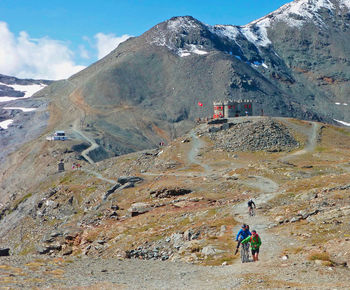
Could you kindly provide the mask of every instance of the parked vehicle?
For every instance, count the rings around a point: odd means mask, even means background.
[[[65,131],[56,131],[54,134],[54,135],[46,137],[46,140],[51,141],[64,141],[68,139],[66,135],[65,136]]]

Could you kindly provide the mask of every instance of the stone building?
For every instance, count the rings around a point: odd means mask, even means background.
[[[228,118],[244,116],[252,116],[253,114],[253,101],[251,100],[228,100],[224,101],[216,101],[213,103],[214,109],[213,119],[222,118]]]

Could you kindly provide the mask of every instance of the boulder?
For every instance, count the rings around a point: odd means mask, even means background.
[[[151,210],[152,208],[151,204],[140,202],[139,203],[135,203],[131,205],[131,206],[128,210],[128,211],[132,217],[135,216],[145,213]]]
[[[191,229],[189,229],[185,231],[183,235],[184,240],[189,241],[190,241],[192,236],[193,236],[193,230]]]
[[[302,219],[302,217],[298,216],[297,217],[293,217],[290,221],[292,223],[296,222]]]
[[[10,256],[10,252],[9,254],[10,249],[8,248],[4,248],[0,249],[0,256]]]
[[[45,254],[49,253],[50,249],[48,246],[42,245],[40,245],[36,247],[37,253],[42,255]]]
[[[143,178],[135,176],[122,176],[120,177],[119,177],[117,181],[122,185],[126,184],[127,183],[134,183],[138,182],[143,181]]]
[[[184,241],[184,239],[183,234],[179,233],[173,233],[171,236],[171,240],[173,244],[173,247],[177,249],[179,249],[182,245],[183,247]]]
[[[73,252],[73,250],[71,246],[68,246],[63,250],[62,255],[67,256],[72,254]]]
[[[216,254],[217,253],[217,249],[216,249],[212,246],[211,245],[204,247],[202,250],[202,254],[207,256]]]

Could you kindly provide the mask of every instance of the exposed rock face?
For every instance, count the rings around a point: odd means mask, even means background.
[[[122,176],[118,178],[118,182],[122,185],[123,185],[127,183],[134,183],[139,182],[143,180],[143,178],[135,176]]]
[[[294,149],[298,147],[299,144],[284,125],[276,121],[267,119],[266,119],[244,121],[240,123],[232,124],[231,128],[227,130],[223,130],[216,132],[209,133],[210,138],[215,141],[215,147],[230,151],[264,151],[276,152]]]
[[[184,195],[192,192],[191,191],[190,189],[185,189],[177,187],[173,187],[175,188],[165,188],[154,190],[150,192],[150,195],[155,198],[165,198],[173,196],[177,196]]]

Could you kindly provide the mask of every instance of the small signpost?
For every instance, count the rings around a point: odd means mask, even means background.
[[[64,161],[62,158],[58,164],[58,172],[64,172],[65,170],[64,165]]]

